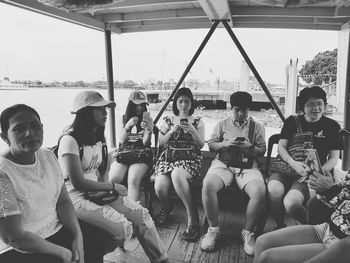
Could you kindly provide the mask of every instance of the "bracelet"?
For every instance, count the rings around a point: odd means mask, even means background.
[[[112,191],[115,192],[116,190],[115,189],[115,185],[116,184],[112,183]]]

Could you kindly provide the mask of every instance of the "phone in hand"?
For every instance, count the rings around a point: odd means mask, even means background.
[[[188,119],[186,118],[182,118],[184,119],[180,119],[180,125],[184,125],[188,124]]]
[[[245,141],[245,137],[236,137],[235,141],[240,142],[244,142]]]
[[[144,111],[143,114],[143,120],[146,121],[150,119],[151,117],[150,116],[150,112]]]

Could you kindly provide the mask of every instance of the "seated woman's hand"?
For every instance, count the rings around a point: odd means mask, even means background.
[[[143,120],[141,123],[141,128],[150,132],[154,131],[153,130],[153,125],[152,120]]]
[[[130,129],[138,123],[138,117],[133,117],[131,118],[130,118],[128,122],[125,124],[125,128],[127,131],[132,130]]]
[[[302,162],[296,161],[293,160],[291,163],[292,168],[301,176],[303,177],[307,177],[307,166],[306,164]]]
[[[120,195],[125,196],[127,196],[128,192],[128,190],[125,186],[121,184],[113,183],[114,185],[114,191]]]
[[[197,132],[194,126],[190,123],[182,123],[184,124],[180,124],[179,127],[181,127],[185,133],[195,134]]]

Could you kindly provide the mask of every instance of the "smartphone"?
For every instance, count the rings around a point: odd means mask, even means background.
[[[150,112],[144,111],[143,114],[143,120],[148,120],[152,117],[150,117]]]
[[[245,137],[236,137],[235,141],[242,142],[244,142],[245,141]]]
[[[188,119],[184,118],[182,119],[180,119],[180,125],[184,125],[188,124]]]

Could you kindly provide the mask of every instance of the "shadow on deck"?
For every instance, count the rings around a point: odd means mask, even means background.
[[[238,203],[228,208],[220,208],[219,223],[223,234],[215,252],[209,253],[202,251],[200,247],[200,242],[205,232],[204,226],[201,229],[201,239],[194,243],[184,242],[180,239],[181,234],[186,228],[186,210],[180,201],[176,202],[173,210],[165,227],[159,227],[158,231],[165,247],[170,261],[175,263],[182,262],[199,262],[203,263],[207,262],[214,263],[248,263],[252,262],[252,257],[245,254],[240,238],[240,234],[244,220],[244,216],[245,210]],[[128,242],[125,247],[129,257],[127,262],[134,263],[145,263],[149,261],[137,239],[135,238]],[[268,218],[264,231],[265,232],[271,231],[275,226],[274,220]],[[116,256],[112,253],[106,255],[104,259],[105,263],[116,262]],[[204,222],[204,217],[203,208],[200,206],[199,211],[201,226]],[[286,225],[295,225],[296,221],[290,218],[285,218]]]

